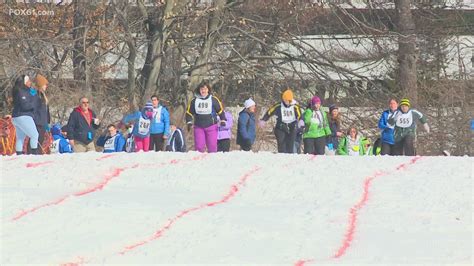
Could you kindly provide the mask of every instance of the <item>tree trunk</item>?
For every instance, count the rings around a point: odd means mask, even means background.
[[[74,8],[73,26],[74,26],[73,32],[74,44],[73,55],[72,59],[73,63],[73,72],[74,80],[81,82],[83,86],[85,85],[86,75],[86,66],[85,45],[86,41],[85,37],[86,31],[85,6],[85,2],[75,0],[73,4]]]
[[[223,23],[222,18],[225,8],[226,0],[215,0],[215,8],[213,12],[212,12],[208,21],[208,28],[206,36],[201,47],[199,55],[195,63],[196,68],[192,70],[190,77],[189,87],[188,94],[188,100],[193,97],[193,91],[198,84],[200,83],[204,76],[208,76],[209,69],[207,65],[211,52],[215,45],[218,39],[218,31]]]
[[[147,13],[148,19],[148,33],[150,44],[149,42],[145,63],[141,71],[143,91],[142,101],[147,101],[157,89],[157,83],[161,69],[163,53],[164,53],[166,43],[171,32],[171,26],[175,19],[174,17],[180,12],[180,10],[189,2],[184,0],[168,0],[165,5],[163,14],[159,19],[154,14],[151,18]],[[144,7],[142,5],[142,13],[146,12]]]
[[[408,97],[413,104],[416,105],[418,100],[417,87],[417,70],[416,63],[417,65],[418,52],[416,48],[416,41],[415,26],[410,6],[410,0],[396,0],[395,3],[397,14],[397,30],[399,34],[398,41],[399,48],[398,51],[398,71],[397,82],[399,87],[403,93],[403,97]]]

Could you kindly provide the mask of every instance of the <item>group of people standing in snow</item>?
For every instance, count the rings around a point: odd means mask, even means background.
[[[313,96],[308,103],[304,111],[294,100],[292,91],[288,89],[282,93],[281,102],[275,104],[266,112],[259,123],[263,125],[273,114],[277,117],[274,131],[278,147],[278,152],[285,153],[294,153],[300,144],[298,137],[300,135],[303,141],[304,153],[320,155],[331,154],[356,156],[361,155],[404,155],[411,156],[415,155],[414,142],[416,131],[416,124],[419,120],[427,132],[431,131],[422,112],[410,108],[410,101],[404,97],[399,103],[394,99],[390,99],[389,108],[383,112],[379,120],[378,126],[381,131],[381,136],[372,146],[370,140],[362,135],[356,126],[350,126],[344,135],[341,126],[341,120],[338,107],[333,104],[329,106],[329,113],[321,110],[322,102],[318,96]],[[292,147],[296,144],[296,149]]]
[[[168,109],[161,104],[157,95],[153,95],[141,110],[124,116],[120,123],[106,125],[107,133],[97,138],[96,131],[101,125],[94,111],[89,108],[89,98],[81,97],[78,105],[70,114],[67,125],[54,124],[50,129],[50,118],[46,89],[49,83],[44,76],[36,75],[36,88],[32,86],[32,82],[28,76],[18,78],[13,89],[13,124],[16,129],[16,152],[21,155],[24,151],[23,144],[26,136],[30,139],[28,152],[32,154],[45,153],[38,150],[38,146],[46,132],[51,131],[52,139],[49,149],[51,153],[62,153],[96,151],[96,145],[102,147],[104,152],[170,151],[181,152],[187,151],[186,140],[184,131],[171,122]],[[295,101],[292,89],[286,89],[281,95],[281,100],[269,108],[260,120],[256,118],[256,102],[250,98],[244,101],[244,108],[238,113],[236,144],[244,151],[250,151],[256,139],[257,126],[264,128],[267,122],[272,116],[276,116],[274,131],[279,153],[301,153],[301,144],[303,144],[303,153],[307,154],[370,155],[374,154],[403,155],[415,155],[414,145],[416,122],[420,121],[428,133],[429,128],[425,118],[419,111],[410,108],[409,99],[401,99],[400,104],[394,99],[390,100],[388,109],[383,112],[379,120],[378,126],[382,131],[381,136],[373,148],[369,139],[362,136],[357,127],[352,126],[347,129],[346,134],[342,131],[339,109],[335,104],[329,106],[329,112],[323,111],[321,98],[313,96],[304,108]],[[193,133],[195,150],[201,152],[225,152],[230,150],[234,121],[232,113],[225,110],[220,99],[213,94],[211,87],[207,82],[203,82],[194,90],[194,97],[190,102],[186,110],[186,130]],[[125,127],[127,131],[121,134],[120,129]]]

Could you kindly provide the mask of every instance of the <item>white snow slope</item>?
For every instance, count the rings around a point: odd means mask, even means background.
[[[211,154],[187,153],[150,153],[106,155],[97,153],[41,156],[0,157],[1,183],[1,265],[80,265],[209,264],[321,265],[336,264],[355,265],[473,265],[472,182],[474,171],[474,157],[360,157],[296,155],[236,152]]]

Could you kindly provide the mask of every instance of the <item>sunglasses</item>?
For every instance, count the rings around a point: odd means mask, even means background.
[[[88,102],[80,102],[83,104],[88,104],[90,102],[86,101]]]

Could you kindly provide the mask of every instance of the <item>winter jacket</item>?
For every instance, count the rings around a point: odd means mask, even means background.
[[[93,122],[96,117],[95,113],[90,109],[88,109],[88,116],[86,120],[86,115],[82,112],[81,107],[76,107],[72,112],[69,117],[67,126],[68,138],[72,140],[76,140],[81,142],[87,145],[93,141],[95,134],[96,129],[100,127]]]
[[[219,116],[221,120],[226,120],[222,103],[218,98],[212,95],[210,90],[208,96],[202,97],[199,93],[198,88],[195,92],[195,98],[192,99],[187,108],[186,115],[186,123],[191,125],[194,118],[194,125],[202,128],[206,128],[217,123],[217,116]]]
[[[425,118],[422,113],[414,109],[410,109],[405,113],[402,112],[400,108],[389,117],[388,122],[391,126],[394,126],[394,138],[395,142],[399,142],[405,137],[409,135],[415,136],[416,132],[416,120],[419,120],[423,125],[427,122]]]
[[[285,132],[289,133],[291,128],[295,128],[298,122],[301,117],[301,110],[298,104],[294,100],[289,104],[291,105],[287,105],[283,102],[277,103],[274,105],[266,112],[262,118],[263,121],[268,121],[272,115],[277,115],[277,120],[275,128],[277,128]]]
[[[67,139],[62,135],[60,125],[56,125],[52,127],[51,132],[53,139],[53,140],[50,146],[50,153],[52,154],[73,153],[72,148]]]
[[[121,152],[125,150],[125,147],[126,141],[120,133],[118,133],[113,136],[102,136],[98,139],[96,144],[100,147],[104,147],[104,148],[103,152],[106,153]]]
[[[177,128],[170,134],[172,134],[170,138],[168,140],[166,147],[166,151],[179,152],[186,152],[186,145],[185,136],[182,129],[181,128]]]
[[[239,145],[251,145],[255,142],[256,136],[256,131],[255,114],[249,112],[245,109],[239,113],[238,122],[236,143]]]
[[[167,108],[161,105],[158,105],[158,107],[153,109],[153,119],[151,120],[151,124],[150,133],[153,134],[159,134],[163,133],[165,136],[169,136],[170,132],[168,131],[170,131],[169,126],[170,128],[170,117]]]
[[[337,149],[339,145],[339,138],[336,133],[341,131],[340,127],[340,123],[337,120],[329,118],[328,120],[329,122],[329,127],[331,131],[331,134],[327,136],[326,142],[328,147],[332,146],[332,150],[337,150]]]
[[[13,90],[13,106],[12,117],[27,116],[34,118],[35,108],[39,97],[38,96],[37,91],[33,88],[28,88],[24,86],[20,88]]]
[[[36,101],[35,105],[34,118],[33,116],[34,121],[37,126],[45,127],[50,124],[50,115],[49,106],[48,106],[43,98],[43,97],[45,97],[40,94]]]
[[[304,120],[306,128],[306,132],[304,133],[303,138],[316,138],[330,136],[331,134],[331,130],[329,126],[329,122],[328,121],[326,112],[321,110],[317,111],[307,108],[304,114]]]
[[[224,126],[222,126],[219,124],[218,130],[218,134],[217,138],[218,140],[227,139],[231,139],[232,135],[233,119],[233,117],[231,113],[227,111],[225,111],[226,122]],[[220,123],[220,118],[218,118],[218,122]]]
[[[364,144],[362,140],[363,138],[358,135],[357,135],[355,140],[353,141],[350,136],[343,137],[340,142],[339,145],[338,150],[337,150],[339,155],[349,155],[353,156],[364,155],[366,154],[365,148],[363,144]]]
[[[390,115],[394,115],[392,114],[395,113],[388,109],[383,112],[379,120],[378,125],[379,129],[381,129],[381,138],[383,143],[394,144],[394,126],[389,124],[388,121]]]
[[[133,121],[134,123],[133,128],[132,135],[135,136],[142,138],[149,137],[150,133],[150,129],[151,121],[145,114],[145,110],[143,109],[142,111],[138,111],[134,113],[128,115],[123,118],[122,122],[126,124]]]

